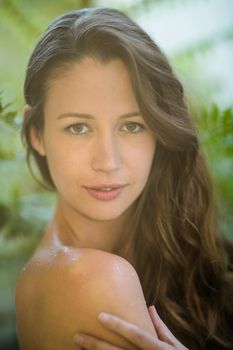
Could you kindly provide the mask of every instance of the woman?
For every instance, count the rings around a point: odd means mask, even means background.
[[[28,163],[33,156],[47,185],[56,191],[57,202],[54,214],[34,254],[19,278],[16,294],[17,328],[21,349],[76,349],[80,347],[94,349],[230,349],[233,343],[230,322],[232,314],[232,271],[230,267],[230,246],[219,233],[216,224],[210,180],[198,142],[196,132],[185,105],[182,86],[174,75],[166,58],[149,36],[137,25],[121,12],[106,8],[91,8],[67,13],[55,20],[40,39],[29,61],[25,83],[25,108],[22,135],[26,145]]]

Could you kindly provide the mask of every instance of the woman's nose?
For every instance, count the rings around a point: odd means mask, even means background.
[[[95,141],[93,145],[93,147],[92,168],[96,171],[101,171],[107,173],[109,173],[117,171],[120,167],[121,160],[120,159],[120,154],[119,145],[116,139],[117,138],[112,135],[99,135],[99,136]]]

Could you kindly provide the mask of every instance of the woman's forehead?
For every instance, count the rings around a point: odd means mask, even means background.
[[[61,72],[63,73],[55,75],[54,73],[52,78],[48,80],[47,89],[47,102],[55,97],[58,103],[58,99],[66,98],[67,104],[72,98],[80,103],[85,103],[87,100],[90,104],[90,99],[95,100],[98,98],[108,100],[115,104],[115,101],[119,100],[119,102],[126,100],[130,101],[135,100],[130,77],[126,67],[123,62],[119,60],[115,60],[105,64],[90,58],[86,58],[80,62],[76,62],[71,65]]]

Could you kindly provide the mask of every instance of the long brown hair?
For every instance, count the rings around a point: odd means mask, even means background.
[[[211,180],[200,149],[196,132],[185,103],[182,85],[175,76],[166,58],[159,48],[143,30],[123,13],[109,8],[94,8],[74,11],[61,16],[52,23],[37,44],[28,64],[25,86],[25,100],[31,107],[26,116],[23,127],[22,135],[26,145],[28,162],[33,155],[47,185],[54,187],[46,160],[33,149],[30,139],[30,128],[35,127],[39,132],[43,130],[43,106],[49,81],[54,78],[56,73],[64,69],[73,62],[77,62],[85,56],[91,56],[105,63],[118,57],[124,62],[130,74],[134,91],[141,111],[147,124],[155,133],[157,144],[151,172],[146,187],[138,200],[133,221],[135,266],[139,276],[148,305],[154,304],[169,327],[186,346],[196,348],[231,348],[232,342],[229,323],[233,312],[230,302],[232,298],[232,273],[229,260],[231,245],[219,234],[213,200]]]

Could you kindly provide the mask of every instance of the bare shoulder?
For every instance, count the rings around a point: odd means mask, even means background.
[[[38,268],[33,265],[29,266],[21,276],[16,297],[18,309],[22,309],[26,291],[27,299],[31,304],[29,313],[22,321],[33,329],[32,322],[36,322],[36,330],[40,333],[37,339],[40,344],[34,349],[48,349],[52,348],[61,349],[78,349],[71,341],[76,332],[85,332],[106,340],[126,349],[133,349],[128,343],[112,333],[104,329],[99,323],[97,319],[98,314],[102,311],[113,313],[153,333],[153,326],[150,320],[139,279],[135,270],[131,264],[122,257],[99,250],[89,249],[69,249],[59,252],[55,258]],[[26,328],[21,327],[25,339]],[[33,339],[26,339],[31,343]],[[37,326],[41,324],[41,329]]]

